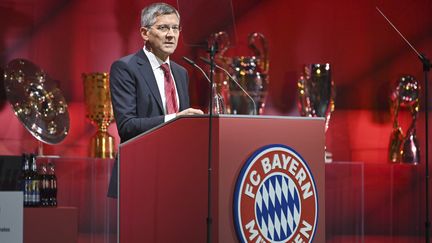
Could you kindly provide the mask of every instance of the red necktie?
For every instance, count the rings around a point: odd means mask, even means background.
[[[167,63],[165,63],[161,65],[161,67],[164,72],[164,83],[166,102],[166,106],[167,114],[170,114],[175,113],[178,111],[177,107],[177,103],[175,87],[170,71],[170,69]]]

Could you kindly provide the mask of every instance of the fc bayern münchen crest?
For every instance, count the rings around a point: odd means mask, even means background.
[[[234,219],[238,236],[241,242],[312,242],[318,220],[318,196],[313,176],[306,162],[298,153],[288,146],[278,144],[265,146],[254,153],[244,165],[238,177],[234,197]]]

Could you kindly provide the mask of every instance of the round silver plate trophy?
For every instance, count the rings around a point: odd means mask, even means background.
[[[4,74],[5,87],[7,98],[13,109],[15,114],[27,130],[36,138],[41,142],[49,144],[56,144],[62,142],[68,133],[70,120],[66,102],[60,90],[52,79],[41,69],[30,61],[22,59],[14,59],[7,64]],[[43,156],[43,148],[41,143],[39,143],[38,150],[38,154]]]

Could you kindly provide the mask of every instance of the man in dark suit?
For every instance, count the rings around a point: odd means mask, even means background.
[[[189,107],[188,83],[189,83],[187,72],[184,68],[174,62],[169,60],[169,55],[173,53],[177,46],[180,30],[180,17],[176,9],[167,4],[161,3],[157,3],[144,8],[141,15],[141,24],[140,33],[145,42],[145,47],[134,54],[124,57],[113,63],[110,73],[110,79],[112,102],[117,126],[122,143],[123,142],[179,115],[184,115],[203,114],[201,110],[194,109]],[[171,71],[168,75],[172,77],[175,82],[173,94],[173,99],[176,106],[174,110],[168,110],[167,105],[166,84],[164,84],[164,72],[161,65],[167,63]]]
[[[118,131],[122,143],[158,125],[170,120],[179,115],[185,115],[204,114],[201,110],[190,108],[188,90],[188,76],[186,70],[181,66],[170,60],[169,57],[176,49],[180,32],[180,16],[176,9],[166,3],[155,3],[143,9],[141,15],[141,22],[140,33],[145,43],[144,48],[135,53],[114,62],[111,67],[110,76],[110,85],[113,108]],[[115,165],[110,184],[109,195],[116,196],[116,186],[117,182]]]

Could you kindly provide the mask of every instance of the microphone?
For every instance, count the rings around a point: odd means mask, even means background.
[[[223,68],[216,64],[214,64],[216,68],[217,68],[223,71],[230,79],[231,80],[236,84],[251,101],[253,105],[253,115],[256,115],[256,104],[254,100],[248,93],[236,80],[227,70]],[[201,60],[207,64],[211,65],[210,64],[210,61],[207,59],[203,57],[200,57]]]
[[[211,83],[210,79],[209,78],[203,69],[196,64],[195,62],[188,58],[184,56],[183,55],[183,59],[191,65],[200,70],[208,82]]]
[[[217,84],[213,83],[213,87],[211,87],[212,91],[211,92],[213,93],[214,105],[213,110],[214,108],[215,113],[220,114],[225,114],[225,106],[223,98],[216,90],[216,85]],[[188,58],[184,56],[183,55],[183,59],[191,65],[200,70],[210,85],[212,83],[207,75],[204,70],[195,63],[195,62]]]

